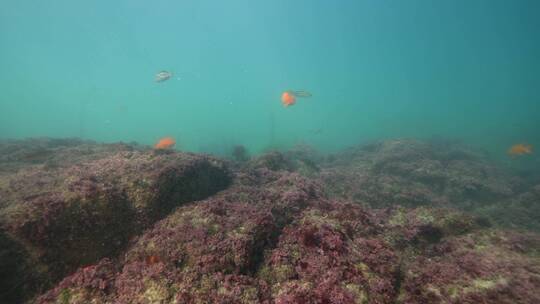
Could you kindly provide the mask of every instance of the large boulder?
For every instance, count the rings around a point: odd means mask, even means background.
[[[277,174],[263,170],[254,174],[242,175],[237,178],[243,180],[215,197],[179,208],[172,214],[142,235],[123,257],[115,261],[106,259],[95,265],[81,268],[74,274],[66,278],[55,288],[39,298],[36,303],[56,303],[63,298],[68,303],[256,303],[268,298],[267,287],[256,277],[264,261],[266,252],[274,247],[282,229],[307,207],[321,198],[318,186],[295,174]]]
[[[50,167],[45,164],[25,166],[10,174],[0,175],[0,225],[6,240],[16,248],[23,248],[27,263],[35,266],[29,276],[47,278],[43,284],[59,279],[83,265],[92,264],[104,257],[114,257],[125,247],[130,238],[136,235],[170,213],[174,208],[188,202],[205,198],[227,187],[230,182],[230,174],[223,162],[206,156],[175,152],[137,151],[107,152],[99,158],[68,165]],[[0,263],[8,263],[6,259]]]

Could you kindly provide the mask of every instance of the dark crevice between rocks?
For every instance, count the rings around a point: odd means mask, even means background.
[[[115,257],[125,248],[132,236],[140,233],[143,229],[133,224],[136,217],[136,212],[125,198],[120,197],[107,206],[98,206],[98,201],[73,204],[68,208],[72,210],[66,210],[50,229],[47,239],[49,249],[44,259],[52,272],[52,278],[57,281],[61,279],[67,274],[73,272],[79,267],[92,264],[105,257]]]
[[[271,236],[258,239],[253,246],[250,255],[251,258],[249,264],[244,267],[240,268],[240,274],[250,276],[254,276],[258,271],[261,266],[264,262],[265,253],[271,250],[276,246],[279,234],[276,233],[275,237]]]
[[[394,302],[398,302],[396,301],[399,296],[401,290],[402,284],[405,278],[405,272],[406,270],[404,268],[403,261],[401,261],[395,275],[394,293],[395,297]]]
[[[43,291],[44,288],[40,282],[44,282],[44,278],[39,277],[39,273],[30,270],[37,265],[30,263],[31,259],[23,248],[9,237],[1,228],[0,231],[0,303],[21,303],[29,299],[32,294]]]
[[[250,255],[252,257],[248,266],[241,269],[240,273],[244,275],[255,276],[263,265],[265,260],[266,255],[276,248],[279,238],[283,232],[283,229],[294,221],[294,215],[288,213],[283,210],[273,209],[271,212],[274,220],[273,223],[274,226],[270,233],[265,233],[257,237]]]
[[[412,241],[415,246],[416,246],[423,247],[421,246],[437,243],[441,240],[444,235],[443,231],[440,229],[431,225],[425,225],[420,227],[420,229],[418,233]]]
[[[157,221],[167,216],[176,208],[186,203],[205,199],[226,188],[232,183],[232,177],[228,171],[215,168],[210,164],[206,164],[206,168],[194,168],[185,173],[181,176],[174,176],[178,174],[174,169],[162,174],[157,184],[162,187],[159,195],[156,199],[157,203],[150,207],[149,213],[143,221],[143,226],[148,227]]]

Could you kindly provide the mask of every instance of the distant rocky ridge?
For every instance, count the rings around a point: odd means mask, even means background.
[[[432,143],[413,140],[392,140],[354,147],[333,157],[336,159],[323,163],[320,177],[328,192],[333,198],[349,200],[375,208],[397,205],[411,207],[424,206],[456,208],[490,218],[494,224],[510,228],[522,228],[540,231],[540,184],[535,180],[528,180],[498,166],[482,154],[456,143]]]

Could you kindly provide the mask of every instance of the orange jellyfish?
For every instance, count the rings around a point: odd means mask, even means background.
[[[283,105],[286,107],[293,105],[296,103],[296,98],[308,98],[312,96],[310,92],[304,91],[300,91],[288,90],[284,92],[283,92],[281,96],[281,100]]]

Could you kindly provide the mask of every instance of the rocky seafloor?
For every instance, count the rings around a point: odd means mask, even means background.
[[[390,140],[361,145],[333,155],[321,155],[306,146],[283,152],[274,151],[250,158],[242,147],[237,147],[228,159],[184,152],[156,150],[134,144],[102,144],[74,139],[29,139],[0,142],[0,303],[322,303],[540,303],[540,180],[532,174],[519,174],[492,161],[485,155],[459,144],[445,141]]]

